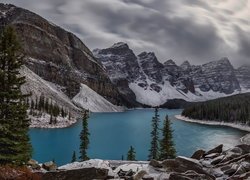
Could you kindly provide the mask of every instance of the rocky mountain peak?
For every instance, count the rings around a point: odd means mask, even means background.
[[[184,61],[180,66],[183,70],[187,70],[191,68],[191,63],[190,65],[189,61]]]
[[[164,62],[164,66],[177,66],[175,62],[171,59],[168,60]]]
[[[129,47],[126,43],[122,42],[119,42],[114,44],[109,48],[123,49],[129,49]]]

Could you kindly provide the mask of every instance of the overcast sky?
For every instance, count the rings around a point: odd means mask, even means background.
[[[11,3],[25,8],[35,12],[49,20],[77,34],[90,49],[108,47],[117,42],[126,42],[137,54],[143,51],[153,51],[161,62],[172,59],[179,64],[188,59],[192,64],[199,64],[218,59],[222,57],[228,57],[235,66],[246,64],[250,64],[250,0],[211,0],[207,1],[201,0],[2,0],[2,2]]]

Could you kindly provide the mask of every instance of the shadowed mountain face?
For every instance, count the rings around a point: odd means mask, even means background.
[[[183,99],[189,101],[200,101],[217,98],[222,96],[226,96],[231,94],[240,92],[242,86],[246,89],[250,89],[250,71],[249,67],[242,67],[236,70],[234,69],[227,57],[201,65],[191,65],[188,61],[184,61],[179,67],[173,60],[168,60],[163,64],[158,61],[154,53],[150,52],[151,53],[144,52],[136,56],[131,49],[129,49],[128,45],[120,42],[115,44],[109,48],[105,49],[96,49],[92,52],[95,56],[103,65],[107,70],[109,76],[113,82],[119,89],[119,84],[115,83],[122,79],[127,79],[128,83],[127,89],[131,89],[136,95],[137,101],[144,104],[153,105],[161,105],[169,99]]]
[[[102,66],[96,61],[91,52],[80,39],[73,34],[49,22],[36,14],[24,9],[9,5],[0,4],[0,21],[3,26],[9,25],[13,25],[21,42],[22,46],[27,58],[25,63],[28,68],[47,81],[51,82],[61,87],[60,88],[68,97],[73,98],[80,90],[80,84],[82,83],[87,85],[95,91],[115,104],[121,103],[119,93],[116,87],[111,82]]]

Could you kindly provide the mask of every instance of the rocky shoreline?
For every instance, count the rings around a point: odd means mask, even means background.
[[[87,161],[70,163],[60,167],[58,167],[52,162],[48,162],[40,165],[34,161],[30,161],[29,166],[34,174],[42,178],[40,179],[53,180],[66,180],[81,179],[85,180],[98,179],[107,179],[144,180],[185,180],[224,180],[228,179],[233,180],[239,180],[250,179],[250,145],[244,144],[240,144],[230,149],[223,151],[223,145],[220,145],[208,151],[205,151],[201,149],[196,151],[190,158],[181,156],[174,159],[167,159],[163,161],[158,161],[154,160],[148,161],[124,161],[108,160],[92,159]]]

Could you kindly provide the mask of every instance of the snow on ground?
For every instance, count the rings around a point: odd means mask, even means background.
[[[85,84],[81,84],[80,92],[71,100],[78,106],[91,111],[92,112],[118,112],[126,110],[123,108],[125,107],[121,107],[114,105],[97,93],[86,85]]]
[[[150,162],[146,161],[125,161],[111,160],[91,159],[90,160],[81,162],[75,162],[71,163],[58,167],[58,169],[63,170],[69,170],[85,168],[89,168],[93,167],[97,168],[108,169],[108,172],[109,176],[113,176],[115,178],[119,178],[118,173],[121,170],[126,172],[131,170],[135,173],[137,173],[143,170],[144,171],[151,177],[155,177],[155,179],[160,178],[160,179],[164,178],[161,176],[165,175],[166,177],[166,173],[164,173],[157,171],[148,164]],[[115,169],[114,170],[110,167],[115,167]],[[111,166],[115,164],[116,166]]]
[[[250,133],[246,135],[241,138],[241,142],[246,143],[244,144],[249,144],[250,146]]]
[[[96,167],[94,168],[108,169],[108,172],[109,176],[115,176],[115,175],[109,164],[109,161],[107,161],[99,159],[89,159],[91,160],[80,162],[75,162],[71,163],[58,167],[58,169],[65,170],[69,170],[78,169],[87,168]]]
[[[56,124],[50,124],[50,117],[52,116],[46,113],[42,113],[42,115],[38,117],[30,115],[29,116],[31,123],[30,128],[64,128],[69,126],[75,123],[76,123],[77,119],[72,117],[70,121],[68,117],[62,118],[64,117],[58,116],[56,119]]]
[[[238,129],[245,131],[246,131],[250,132],[250,126],[246,125],[247,124],[242,124],[222,122],[210,121],[204,120],[200,120],[190,119],[190,118],[179,115],[176,115],[175,117],[180,120],[186,121],[189,122],[198,123],[200,124],[215,125],[227,126]]]
[[[129,88],[134,92],[136,96],[136,100],[141,103],[153,106],[158,106],[163,104],[168,101],[166,100],[173,99],[183,99],[187,101],[194,102],[204,101],[214,99],[221,97],[224,97],[233,95],[241,93],[249,92],[250,90],[235,91],[234,93],[230,94],[226,94],[218,92],[215,92],[211,90],[207,92],[202,92],[199,88],[195,88],[196,94],[189,92],[186,94],[183,92],[178,90],[168,82],[166,82],[162,85],[157,85],[163,89],[159,92],[154,91],[150,86],[146,87],[141,87],[137,84],[140,82],[129,83]],[[148,80],[146,81],[149,85],[153,83]]]
[[[43,93],[46,97],[47,98],[51,99],[55,102],[61,107],[62,107],[70,111],[71,115],[71,119],[70,121],[66,118],[58,117],[57,120],[57,124],[53,125],[49,125],[50,115],[44,113],[42,117],[36,117],[30,116],[31,122],[31,123],[30,127],[49,128],[60,128],[69,126],[74,123],[76,122],[77,117],[81,116],[80,115],[81,109],[80,109],[74,105],[68,97],[62,92],[58,86],[58,85],[52,83],[44,80],[28,68],[26,66],[22,66],[20,69],[20,75],[26,77],[26,82],[21,88],[22,92],[26,94],[31,93],[33,93],[32,94],[31,98],[35,101],[36,97],[41,97],[39,96]]]

